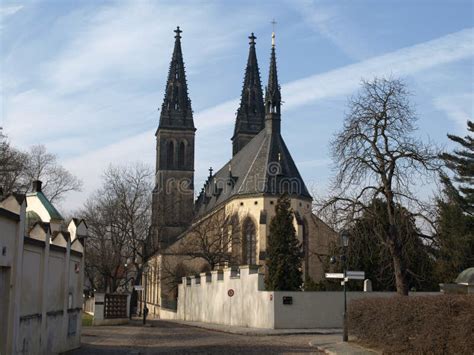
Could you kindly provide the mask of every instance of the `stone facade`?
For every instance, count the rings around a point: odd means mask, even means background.
[[[173,243],[178,235],[185,231],[193,218],[194,192],[194,164],[195,130],[192,115],[191,101],[189,100],[180,40],[180,31],[178,26],[175,38],[175,45],[169,71],[164,100],[161,108],[160,123],[156,133],[156,163],[155,186],[153,193],[153,204],[152,223],[155,247],[158,242],[161,248],[165,248]]]

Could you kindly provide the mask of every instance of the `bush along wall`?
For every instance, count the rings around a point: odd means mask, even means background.
[[[474,354],[474,295],[439,295],[437,296],[423,296],[361,299],[350,302],[348,312],[349,334],[355,336],[360,343],[381,350],[385,353],[393,354],[397,353],[430,354]]]

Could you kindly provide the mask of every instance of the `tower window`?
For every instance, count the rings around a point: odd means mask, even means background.
[[[178,167],[180,168],[184,168],[185,166],[185,154],[186,146],[184,142],[181,142],[179,146],[178,157]]]
[[[246,218],[243,224],[243,228],[242,229],[243,233],[242,258],[242,264],[247,265],[254,265],[257,263],[256,252],[256,230],[255,225],[250,218]]]
[[[169,141],[168,143],[167,156],[167,168],[173,168],[174,166],[174,143],[173,141]]]

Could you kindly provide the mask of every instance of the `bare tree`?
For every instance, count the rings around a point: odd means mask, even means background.
[[[27,157],[25,154],[11,146],[6,136],[3,134],[0,126],[0,186],[3,190],[3,194],[8,194],[17,190],[24,190],[18,187],[23,184],[21,183],[24,169],[26,165]]]
[[[74,191],[81,191],[82,185],[82,181],[73,175],[57,162],[57,157],[55,154],[49,153],[43,145],[36,145],[31,147],[27,154],[27,158],[22,175],[25,183],[29,186],[30,182],[36,180],[41,180],[43,183],[43,191],[51,202],[62,200],[67,192]]]
[[[192,259],[198,258],[204,260],[208,264],[210,269],[212,270],[219,266],[226,264],[230,265],[238,263],[238,259],[240,256],[240,236],[238,232],[239,224],[236,215],[222,208],[209,217],[197,222],[191,226],[189,233],[185,236],[185,241],[180,244],[179,253]]]
[[[104,282],[112,292],[129,281],[124,265],[134,265],[133,276],[137,283],[141,278],[144,264],[156,251],[149,247],[151,205],[152,175],[151,169],[141,164],[127,166],[111,166],[104,171],[102,187],[88,200],[82,211],[82,215],[88,222],[89,229],[88,252],[86,256],[86,265],[91,276],[97,278],[97,274],[103,279],[108,281]]]
[[[370,214],[370,204],[378,198],[386,201],[389,229],[383,241],[390,251],[396,283],[397,293],[404,295],[408,295],[407,269],[402,256],[404,238],[402,232],[397,224],[396,205],[405,206],[421,206],[421,203],[412,189],[425,181],[434,180],[439,167],[436,149],[413,137],[416,119],[413,109],[408,100],[409,94],[404,83],[400,79],[375,79],[371,81],[363,81],[361,93],[349,102],[349,112],[345,118],[344,127],[335,137],[331,144],[333,159],[336,166],[336,174],[333,184],[332,196],[322,207],[336,206],[339,214],[347,223],[365,212]],[[419,217],[424,218],[420,212]]]

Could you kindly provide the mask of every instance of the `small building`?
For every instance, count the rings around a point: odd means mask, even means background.
[[[441,290],[442,292],[447,293],[473,294],[474,294],[474,267],[466,269],[459,274],[454,283],[448,284],[440,284]]]
[[[14,194],[0,198],[0,354],[54,354],[80,347],[81,320],[84,274],[84,240],[87,236],[87,226],[83,220],[72,219],[67,226],[62,216],[41,191],[41,181],[36,181],[33,185],[33,192],[26,194]]]

